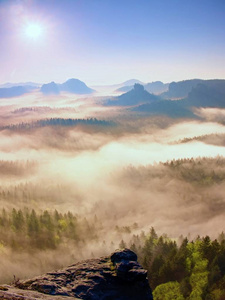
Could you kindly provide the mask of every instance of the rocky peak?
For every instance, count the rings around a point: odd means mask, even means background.
[[[143,92],[144,90],[144,86],[140,84],[136,83],[134,85],[134,90],[137,92]]]
[[[118,250],[109,257],[104,257],[97,259],[91,259],[80,262],[58,271],[50,272],[44,275],[29,280],[17,281],[14,286],[4,285],[0,286],[0,298],[9,299],[26,299],[30,300],[35,299],[73,299],[96,300],[112,299],[121,300],[134,300],[138,299],[147,300],[152,300],[152,293],[147,280],[147,271],[143,269],[137,261],[137,257],[135,253],[128,249]]]

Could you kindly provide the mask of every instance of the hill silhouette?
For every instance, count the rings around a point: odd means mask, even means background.
[[[106,104],[106,105],[115,106],[130,106],[157,101],[160,99],[159,97],[149,93],[145,90],[143,85],[137,84],[135,84],[132,90],[120,96],[115,98],[115,100],[108,100]]]
[[[190,99],[198,96],[207,95],[211,97],[213,92],[219,97],[225,94],[225,80],[219,79],[206,80],[198,79],[193,79],[189,80],[186,80],[177,82],[173,82],[169,84],[169,86],[168,91],[161,94],[160,95],[162,98],[167,99],[184,99],[188,98]],[[203,87],[204,85],[206,87],[204,88]],[[207,89],[205,88],[207,87],[209,88]],[[202,87],[199,86],[203,85]]]
[[[169,86],[169,84],[168,83],[164,84],[163,82],[159,81],[154,81],[156,82],[152,82],[148,83],[144,86],[146,90],[150,93],[156,94],[160,94],[167,91]]]
[[[192,107],[212,107],[225,108],[225,80],[191,80],[189,81],[183,81],[177,85],[171,85],[175,87],[173,91],[176,91],[176,96],[177,95],[183,95],[190,89],[191,89],[187,96],[184,99],[171,101],[172,100],[166,100],[145,104],[140,105],[132,109],[133,111],[140,112],[148,114],[157,115],[166,115],[175,118],[185,117],[192,118],[198,118],[192,111]],[[182,90],[183,86],[185,88]]]
[[[60,85],[60,90],[63,91],[64,91],[77,94],[88,94],[94,92],[94,90],[90,88],[83,82],[77,79],[72,78],[72,79],[67,80],[67,81]]]
[[[143,85],[145,84],[141,81],[137,79],[131,79],[129,80],[128,80],[122,83],[123,86],[134,86],[134,84],[138,84]]]
[[[0,88],[0,98],[9,98],[23,95],[30,92],[35,89],[37,88],[33,86],[11,86],[13,87],[5,88]]]
[[[133,108],[132,111],[140,112],[145,113],[149,115],[165,115],[174,118],[197,118],[197,116],[193,114],[193,112],[187,108],[183,107],[178,101],[162,100],[164,101],[159,101],[147,104],[140,105],[136,107]]]
[[[144,85],[145,90],[149,92],[149,93],[158,94],[162,93],[166,91],[167,91],[169,84],[164,84],[164,83],[160,81],[156,81],[154,82],[148,83]],[[127,92],[133,89],[133,85],[126,85],[122,87],[117,89],[115,92]]]
[[[22,86],[26,86],[36,88],[38,88],[42,85],[39,83],[37,83],[29,81],[30,82],[25,82],[13,83],[9,82],[2,84],[0,84],[0,88],[8,88]]]
[[[46,84],[42,85],[40,91],[44,94],[48,95],[55,94],[59,94],[60,92],[59,85],[58,85],[54,82],[53,82]]]
[[[172,82],[169,84],[168,91],[161,94],[161,97],[165,99],[179,99],[187,97],[188,94],[192,89],[193,88],[197,86],[197,84],[201,83],[205,80],[197,79],[190,79],[192,80],[187,80],[176,82]]]
[[[77,79],[72,78],[61,84],[57,84],[54,82],[42,85],[41,89],[39,90],[43,93],[47,95],[52,94],[58,94],[62,91],[63,92],[67,92],[77,94],[89,94],[94,92],[94,90],[90,88],[83,82]]]
[[[192,106],[197,107],[214,107],[225,108],[225,80],[208,80],[201,83],[200,83],[190,91],[188,95],[185,100],[182,101],[182,105],[188,107]]]

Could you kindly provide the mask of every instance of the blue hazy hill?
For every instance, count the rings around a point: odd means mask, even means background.
[[[225,80],[207,80],[200,83],[193,88],[192,89],[189,93],[187,97],[183,100],[182,101],[183,106],[190,107],[214,107],[225,108]]]
[[[145,84],[144,85],[145,90],[149,92],[150,93],[156,94],[160,94],[167,91],[168,89],[169,84],[164,84],[163,82],[159,81],[154,81],[156,82],[152,82]],[[122,87],[117,89],[115,92],[127,92],[133,89],[133,85],[126,85]]]
[[[192,80],[187,80],[176,82],[172,82],[169,84],[168,91],[165,92],[161,94],[161,97],[165,99],[179,99],[187,97],[187,96],[192,89],[198,85],[198,84],[203,82],[205,80],[197,79],[190,79]]]
[[[77,79],[72,78],[72,79],[67,80],[67,81],[60,85],[60,90],[63,91],[64,91],[77,94],[89,94],[94,92],[94,90],[90,88],[83,82]]]
[[[132,106],[145,103],[149,103],[151,102],[158,101],[160,98],[158,96],[151,94],[145,90],[143,85],[137,84],[135,84],[132,90],[113,99],[114,100],[111,99],[106,102],[106,105],[113,106]]]
[[[11,86],[13,87],[5,88],[0,88],[0,98],[9,98],[23,95],[30,92],[35,89],[37,88],[33,86]]]
[[[61,92],[67,92],[75,94],[89,94],[94,92],[94,90],[90,88],[83,82],[77,79],[72,78],[61,84],[57,84],[54,82],[49,83],[42,85],[41,89],[39,90],[43,93],[47,95],[54,94],[58,94]]]
[[[163,115],[168,116],[174,118],[197,118],[197,116],[193,114],[193,112],[189,109],[181,105],[181,101],[161,100],[163,101],[159,101],[147,104],[143,104],[132,108],[132,111],[138,112],[150,115]]]
[[[59,85],[54,82],[50,82],[52,83],[44,84],[42,85],[40,90],[43,94],[48,95],[54,95],[52,94],[56,95],[60,93]]]

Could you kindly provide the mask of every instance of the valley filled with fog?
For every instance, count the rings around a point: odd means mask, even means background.
[[[44,95],[37,91],[22,96],[5,99],[0,101],[0,137],[1,141],[0,156],[1,179],[0,196],[2,211],[0,215],[0,255],[1,259],[0,274],[0,282],[10,282],[14,275],[22,279],[58,267],[64,266],[77,260],[104,255],[120,247],[121,241],[129,246],[134,235],[147,234],[152,226],[160,234],[165,234],[176,240],[182,235],[194,240],[198,235],[216,238],[224,229],[225,198],[223,193],[225,186],[225,129],[223,108],[194,108],[195,118],[182,117],[174,118],[167,115],[148,115],[135,112],[129,107],[103,105],[108,98],[104,93],[87,95],[76,95],[68,93],[57,95]],[[52,243],[35,244],[31,237],[41,232],[48,237],[43,218],[50,220]],[[32,225],[28,220],[38,217],[40,225]],[[15,226],[20,214],[21,232]],[[70,224],[73,229],[68,233]]]
[[[1,70],[0,75],[0,297],[10,299],[35,298],[46,298],[107,299],[139,299],[144,298],[158,300],[172,299],[187,300],[225,300],[225,74],[224,70],[225,56],[225,0],[188,1],[117,1],[1,0],[0,5]],[[120,259],[113,258],[118,249]]]

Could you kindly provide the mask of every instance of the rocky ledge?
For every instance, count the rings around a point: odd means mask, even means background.
[[[48,273],[44,275],[31,279],[16,282],[14,286],[4,285],[0,285],[0,299],[15,299],[20,300],[25,299],[29,300],[40,299],[73,299],[96,300],[135,300],[139,299],[146,300],[153,300],[152,293],[147,280],[147,271],[143,269],[137,261],[137,257],[135,253],[128,249],[114,252],[110,257],[103,257],[99,259],[91,259],[80,262],[63,269]]]

